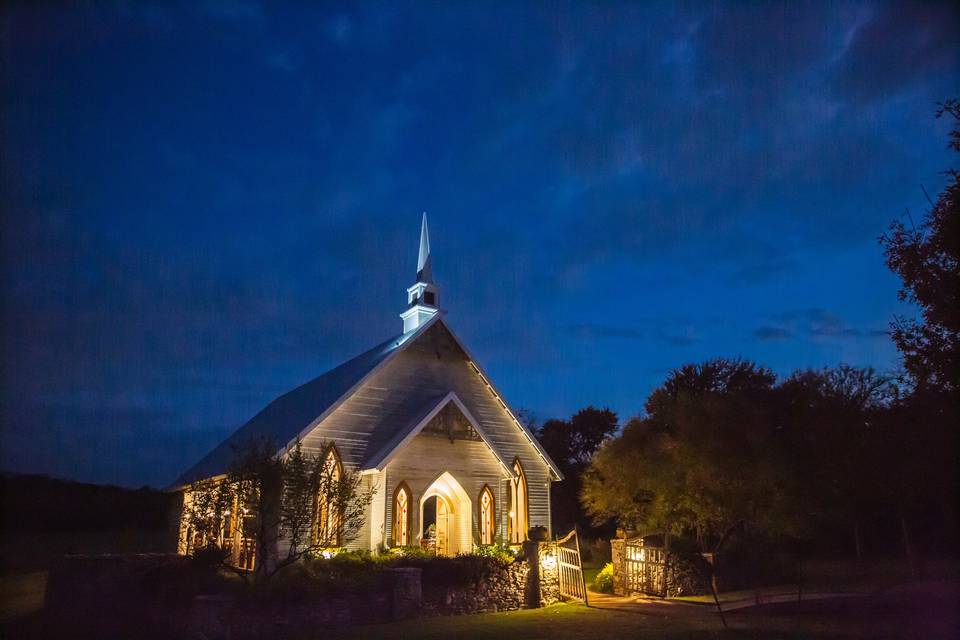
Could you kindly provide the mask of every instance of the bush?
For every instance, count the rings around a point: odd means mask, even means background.
[[[606,563],[598,573],[593,582],[593,589],[602,593],[608,593],[613,594],[614,586],[613,563]]]
[[[517,559],[517,553],[508,546],[495,544],[488,545],[477,545],[474,550],[474,555],[498,559],[504,563],[511,563]]]
[[[584,539],[581,544],[581,552],[585,561],[598,564],[596,565],[604,564],[611,561],[611,552],[610,541],[603,539],[597,539],[590,541]]]
[[[509,564],[500,558],[471,554],[453,557],[431,556],[425,558],[413,556],[400,556],[396,566],[409,567],[417,567],[422,569],[422,581],[425,588],[442,588],[475,584],[485,579],[495,570]]]
[[[712,567],[699,553],[689,552],[671,552],[668,557],[667,562],[669,569],[670,583],[668,587],[668,595],[672,597],[694,595],[703,595],[711,592],[710,583]]]
[[[222,566],[226,561],[230,555],[228,551],[221,548],[215,544],[210,544],[194,550],[191,556],[194,565],[200,568],[213,568]]]

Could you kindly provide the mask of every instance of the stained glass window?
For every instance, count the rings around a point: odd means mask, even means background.
[[[484,486],[479,499],[479,524],[480,540],[481,544],[493,544],[495,537],[494,498],[492,492],[488,486]]]
[[[395,546],[410,546],[410,506],[411,498],[409,489],[405,483],[401,483],[397,488],[395,493],[393,511],[394,516],[393,523],[393,537]]]

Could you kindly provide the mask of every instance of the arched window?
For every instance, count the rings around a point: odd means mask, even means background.
[[[394,494],[393,507],[393,522],[392,533],[394,546],[410,546],[411,542],[410,538],[411,530],[411,512],[412,495],[408,486],[405,482],[401,482],[397,487]]]
[[[341,520],[340,507],[337,503],[338,486],[342,476],[342,465],[335,445],[330,445],[324,459],[317,498],[317,514],[314,530],[314,544],[328,547],[341,546]]]
[[[478,505],[479,514],[478,523],[481,544],[493,544],[495,540],[495,507],[494,496],[489,486],[485,485],[479,494]]]
[[[526,539],[529,526],[528,521],[528,495],[526,478],[518,457],[513,464],[514,477],[511,483],[511,504],[512,510],[510,516],[510,543],[520,543]]]

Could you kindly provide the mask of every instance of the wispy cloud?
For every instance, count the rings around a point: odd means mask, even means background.
[[[786,340],[792,338],[793,334],[790,330],[783,327],[771,326],[761,326],[754,330],[753,335],[758,339],[764,341],[771,341]]]
[[[823,308],[807,308],[780,313],[770,318],[770,322],[755,329],[752,336],[761,341],[775,341],[792,339],[798,337],[805,337],[815,340],[843,341],[864,338],[879,338],[888,336],[886,331],[873,329],[864,330],[851,326],[834,312]]]
[[[607,338],[637,340],[641,340],[647,337],[648,333],[641,328],[636,327],[620,326],[592,323],[572,325],[567,328],[570,333],[579,337],[596,338]]]

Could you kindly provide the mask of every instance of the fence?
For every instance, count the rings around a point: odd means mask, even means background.
[[[625,584],[627,593],[639,593],[664,596],[666,592],[665,574],[666,562],[666,555],[663,549],[659,547],[645,546],[641,537],[633,540],[626,541],[624,549]]]

